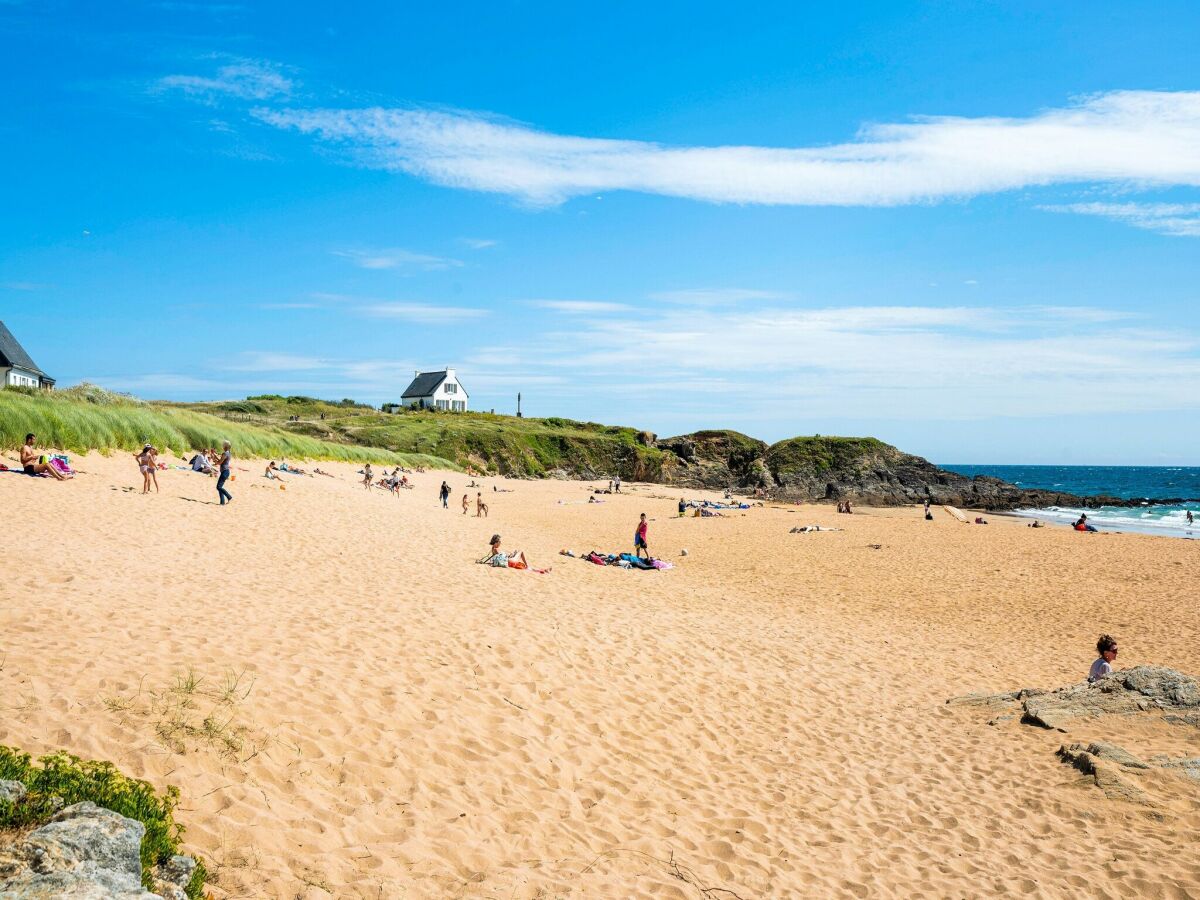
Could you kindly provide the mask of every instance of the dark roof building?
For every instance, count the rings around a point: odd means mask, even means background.
[[[55,381],[40,369],[4,323],[0,320],[0,385],[43,387],[52,388]]]
[[[448,367],[443,370],[427,372],[416,372],[412,381],[402,395],[401,402],[403,406],[413,406],[454,411],[466,411],[469,396],[457,378],[454,368]]]

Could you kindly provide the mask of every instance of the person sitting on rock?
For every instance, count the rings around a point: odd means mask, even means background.
[[[1115,660],[1118,652],[1117,642],[1110,635],[1102,634],[1097,643],[1097,649],[1099,656],[1091,666],[1088,677],[1088,683],[1094,683],[1112,674],[1113,670],[1112,664]]]

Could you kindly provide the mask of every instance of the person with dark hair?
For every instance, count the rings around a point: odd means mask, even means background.
[[[448,508],[448,500],[451,492],[451,488],[446,481],[443,481],[440,488],[439,495],[443,508]]]
[[[1115,660],[1118,652],[1117,641],[1108,634],[1103,634],[1098,638],[1097,647],[1098,657],[1091,666],[1088,677],[1088,683],[1094,683],[1112,674],[1113,670],[1112,664]]]
[[[23,471],[28,475],[37,475],[48,474],[58,481],[67,480],[67,476],[60,472],[50,463],[48,458],[40,457],[36,452],[35,434],[31,433],[26,435],[25,441],[20,450],[20,460]]]
[[[1097,532],[1096,528],[1087,522],[1087,516],[1084,512],[1073,526],[1074,530],[1081,532]]]
[[[642,512],[634,537],[634,543],[635,555],[640,556],[642,552],[645,552],[646,559],[650,559],[647,540],[648,530],[648,526],[646,514]]]

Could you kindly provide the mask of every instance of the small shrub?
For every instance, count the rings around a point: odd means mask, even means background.
[[[68,805],[89,801],[142,823],[146,829],[140,850],[143,885],[150,891],[153,887],[153,868],[179,852],[183,827],[174,821],[173,814],[179,799],[178,789],[170,786],[164,795],[157,792],[150,783],[123,775],[109,762],[84,760],[62,752],[44,756],[35,764],[28,754],[0,745],[0,779],[11,779],[23,782],[30,793],[15,803],[0,802],[0,830],[35,827],[48,821],[56,810],[53,797],[60,797]],[[202,899],[206,873],[203,862],[197,859],[197,867],[185,891],[191,900]]]

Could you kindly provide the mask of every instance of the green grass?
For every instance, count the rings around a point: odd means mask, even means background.
[[[36,433],[39,445],[77,453],[93,450],[104,452],[139,449],[148,442],[182,456],[200,448],[220,447],[223,440],[231,440],[235,454],[242,457],[332,460],[454,468],[447,460],[422,454],[400,453],[388,448],[321,439],[271,422],[235,421],[223,417],[215,406],[212,412],[170,404],[149,403],[87,386],[56,392],[35,392],[18,389],[0,390],[0,448],[13,449],[23,443],[26,432]]]
[[[521,418],[474,411],[450,413],[433,410],[410,410],[387,414],[348,400],[336,404],[300,396],[259,395],[244,400],[176,405],[180,409],[236,418],[265,427],[272,427],[334,443],[344,443],[413,455],[428,455],[506,475],[539,476],[560,468],[574,474],[620,475],[627,480],[655,480],[661,475],[666,454],[640,442],[638,429],[557,418]],[[296,415],[301,421],[288,421]]]
[[[38,826],[49,820],[57,808],[53,798],[58,797],[68,805],[89,801],[142,823],[146,829],[140,850],[143,885],[149,890],[153,889],[152,869],[180,852],[182,827],[174,821],[173,813],[178,803],[178,788],[170,787],[161,795],[147,782],[126,777],[109,762],[86,761],[65,753],[50,754],[33,763],[30,756],[10,747],[0,746],[0,778],[23,782],[30,793],[15,803],[0,801],[0,831]],[[203,862],[198,859],[196,869],[186,889],[187,896],[193,900],[201,900],[206,873]]]
[[[772,474],[782,475],[805,471],[817,473],[835,469],[844,471],[876,462],[890,462],[902,454],[895,448],[875,438],[838,437],[817,435],[809,437],[798,437],[778,442],[769,448],[764,459]]]

